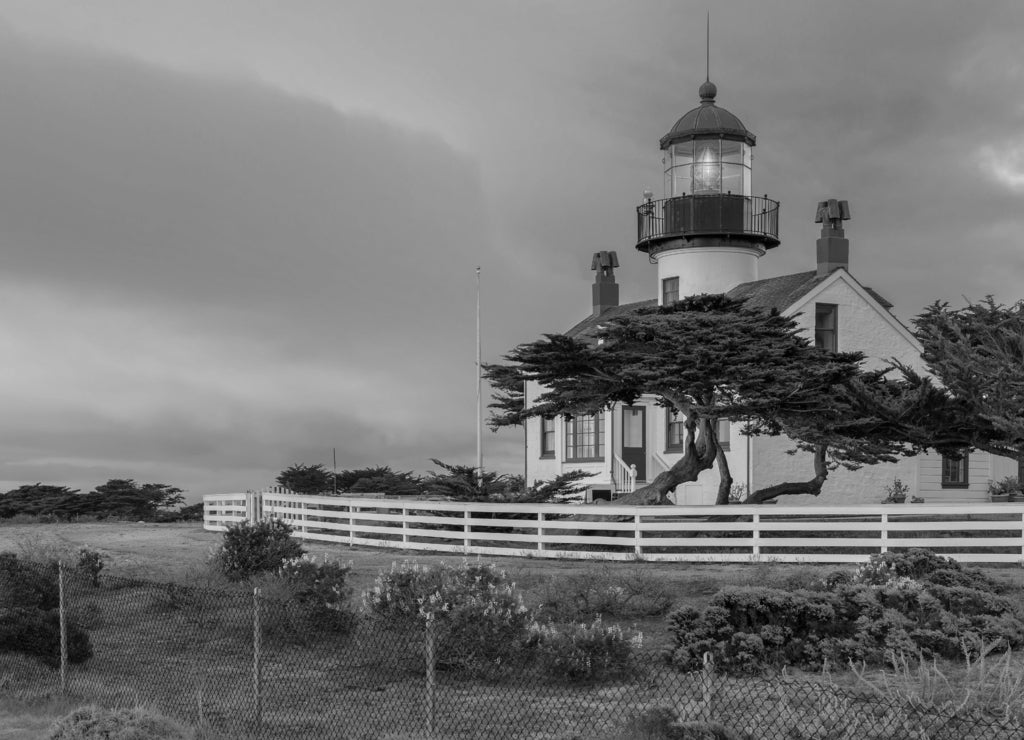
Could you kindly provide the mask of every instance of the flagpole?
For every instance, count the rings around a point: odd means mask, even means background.
[[[483,488],[483,472],[482,423],[482,389],[481,334],[480,328],[481,324],[480,316],[481,294],[480,288],[481,282],[481,267],[476,268],[477,291],[476,328],[477,404],[476,410],[477,424],[477,457],[478,487]]]

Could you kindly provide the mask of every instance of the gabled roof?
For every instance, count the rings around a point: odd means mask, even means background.
[[[727,297],[739,300],[744,299],[746,307],[759,308],[783,312],[798,302],[805,296],[832,276],[835,272],[819,277],[816,270],[812,270],[740,284],[726,293]],[[579,337],[593,333],[601,323],[609,319],[629,314],[641,308],[657,305],[657,299],[620,305],[607,310],[599,316],[590,315],[567,331],[566,336]],[[865,292],[887,311],[894,305],[870,288],[861,286]]]
[[[630,314],[641,308],[658,305],[657,299],[619,305],[608,309],[598,316],[591,315],[576,324],[564,333],[570,337],[580,337],[593,333],[601,323],[613,318]]]

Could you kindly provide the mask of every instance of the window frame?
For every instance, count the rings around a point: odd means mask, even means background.
[[[830,352],[839,352],[838,331],[838,305],[829,303],[815,303],[814,338],[814,344],[816,348],[823,349]],[[831,328],[822,328],[819,322],[819,316],[823,314],[822,309],[826,309],[825,315],[830,315],[832,320],[832,324]],[[819,343],[819,334],[827,333],[831,338],[831,347]]]
[[[942,489],[965,489],[970,487],[970,479],[969,475],[970,469],[969,460],[970,454],[970,450],[965,450],[960,458],[956,459],[946,455],[941,455],[941,463],[940,480]],[[948,466],[952,464],[956,464],[958,469],[962,466],[962,481],[957,481],[951,480],[947,474],[949,471]]]
[[[604,462],[604,411],[600,410],[593,414],[583,415],[573,415],[565,419],[565,440],[564,445],[566,462]],[[593,419],[593,442],[589,444],[581,444],[577,440],[591,436],[588,432],[578,430],[579,423],[585,419]],[[595,456],[577,456],[578,451],[592,446]]]
[[[720,448],[724,451],[729,451],[731,448],[731,421],[726,418],[719,418],[716,431]],[[726,437],[724,441],[722,439],[722,430],[724,426],[726,433]]]
[[[551,416],[542,416],[540,419],[540,459],[554,459],[556,455],[555,424],[555,417]]]
[[[666,424],[665,427],[665,453],[671,453],[680,452],[685,450],[685,431],[683,426],[685,423],[685,417],[681,414],[670,409],[666,408],[665,413]],[[677,424],[684,433],[677,435],[681,441],[675,444],[672,443],[672,427]]]
[[[669,305],[679,300],[679,284],[680,280],[678,276],[664,278],[662,281],[662,305]],[[674,291],[670,291],[667,289],[669,283],[674,283]],[[668,300],[668,295],[672,295],[676,296],[672,300]]]

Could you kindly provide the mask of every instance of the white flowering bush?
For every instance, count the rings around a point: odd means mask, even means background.
[[[634,654],[643,646],[643,633],[623,629],[617,625],[605,625],[599,616],[591,624],[575,623],[562,627],[551,624],[530,624],[529,644],[534,650],[538,668],[548,678],[561,681],[585,682],[626,675],[634,669]]]
[[[516,664],[523,659],[528,626],[533,619],[519,591],[506,573],[489,564],[465,561],[456,566],[443,563],[432,567],[406,561],[378,575],[373,588],[364,593],[363,600],[367,611],[393,629],[403,631],[424,629],[429,620],[435,633],[437,663],[474,673],[480,673]]]
[[[273,574],[263,578],[260,585],[265,597],[264,624],[266,633],[300,641],[323,632],[348,633],[356,624],[356,614],[350,603],[352,588],[345,583],[352,566],[305,554],[285,560]]]

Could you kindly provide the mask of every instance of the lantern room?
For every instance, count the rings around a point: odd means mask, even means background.
[[[708,79],[699,87],[700,105],[684,114],[660,141],[664,175],[664,198],[655,201],[652,192],[645,192],[643,203],[637,207],[638,229],[637,248],[659,264],[660,302],[693,294],[725,292],[740,283],[757,279],[757,260],[778,243],[778,203],[765,196],[752,196],[752,150],[757,140],[738,117],[716,104],[717,86]]]
[[[700,88],[701,105],[684,115],[661,141],[665,176],[665,197],[720,194],[751,195],[751,153],[756,139],[732,113],[715,105],[716,86],[708,80]]]

